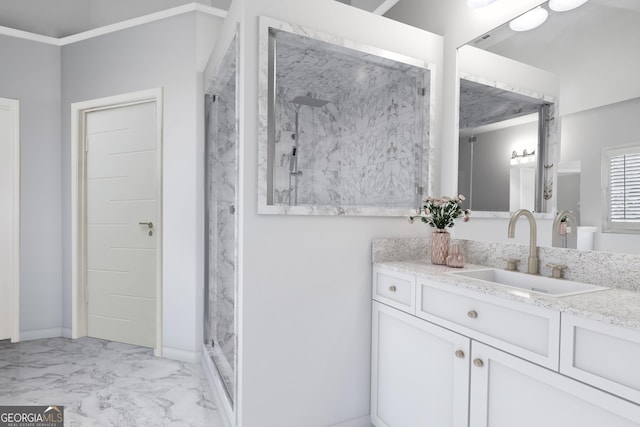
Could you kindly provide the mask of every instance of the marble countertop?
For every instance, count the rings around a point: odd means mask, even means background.
[[[479,292],[527,304],[531,304],[590,319],[624,327],[640,330],[640,291],[616,288],[562,297],[556,297],[530,292],[528,297],[523,295],[523,291],[512,288],[475,279],[448,274],[462,269],[442,266],[420,261],[391,261],[374,263],[374,265],[395,271],[412,274],[431,279],[455,287]],[[472,264],[468,264],[461,270],[469,270],[492,267]]]

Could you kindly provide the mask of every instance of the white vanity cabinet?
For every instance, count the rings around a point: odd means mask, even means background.
[[[637,395],[640,383],[640,370],[634,365],[639,359],[640,335],[627,335],[634,331],[624,330],[610,335],[600,329],[601,323],[562,315],[562,351],[560,351],[560,312],[445,284],[418,276],[403,274],[398,278],[415,284],[415,313],[411,304],[389,306],[377,287],[381,276],[394,283],[394,271],[377,268],[374,274],[372,333],[371,421],[377,427],[630,427],[640,427],[640,410]],[[612,364],[603,359],[612,352],[628,352],[632,354],[612,357]],[[599,351],[598,345],[613,348]],[[606,338],[595,339],[596,334],[603,334]],[[591,356],[583,358],[585,350]]]
[[[377,427],[409,427],[413,426],[466,427],[468,420],[469,360],[470,340],[463,336],[424,321],[378,302],[373,302],[372,377],[371,415],[372,421]]]
[[[569,315],[563,313],[562,320],[562,330],[560,372],[577,379],[634,402],[640,402],[640,332],[626,328]]]

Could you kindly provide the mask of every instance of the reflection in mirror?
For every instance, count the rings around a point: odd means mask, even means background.
[[[459,193],[468,195],[464,207],[477,211],[514,211],[522,208],[538,212],[544,211],[541,205],[536,205],[538,162],[538,153],[545,151],[539,149],[539,145],[545,143],[548,131],[548,120],[539,120],[540,115],[545,115],[550,107],[546,101],[496,87],[460,78],[459,130],[459,152],[458,179]]]
[[[558,163],[557,184],[557,212],[569,212],[574,215],[576,223],[580,224],[580,161],[566,161]],[[578,230],[572,230],[564,217],[559,219],[566,224],[560,228],[558,232],[556,247],[577,249],[577,234]]]
[[[262,213],[402,215],[420,203],[423,189],[428,188],[428,152],[430,119],[431,73],[422,62],[370,49],[357,50],[352,42],[347,47],[306,35],[271,27],[268,31],[269,41],[268,157],[265,202],[272,210],[261,209]]]
[[[466,46],[481,50],[498,58],[508,59],[552,73],[558,80],[558,126],[561,132],[559,155],[560,164],[574,162],[580,166],[571,179],[557,169],[557,210],[568,209],[563,204],[566,198],[574,196],[573,211],[582,227],[593,226],[590,230],[598,230],[595,235],[591,232],[592,249],[616,252],[638,253],[640,246],[630,235],[603,233],[603,224],[606,220],[606,207],[603,203],[603,192],[601,172],[601,153],[603,148],[628,145],[637,142],[640,131],[640,80],[636,77],[640,66],[640,4],[637,0],[590,0],[577,8],[563,13],[549,10],[549,16],[546,22],[534,30],[517,33],[509,29],[508,23],[472,41]],[[574,187],[563,190],[564,183]],[[579,192],[574,188],[579,181]]]

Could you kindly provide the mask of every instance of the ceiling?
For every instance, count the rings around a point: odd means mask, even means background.
[[[227,10],[232,0],[0,0],[0,26],[56,38],[62,38],[108,25],[191,3],[196,3]],[[336,0],[371,12],[382,14],[398,2],[398,0]]]
[[[0,26],[2,26],[50,37],[61,38],[115,23],[191,3],[198,3],[227,10],[231,0],[0,0]]]
[[[560,75],[566,69],[571,69],[570,65],[576,62],[576,57],[582,51],[587,55],[598,55],[604,50],[613,50],[619,45],[618,40],[622,37],[633,37],[636,33],[630,32],[630,28],[639,26],[640,20],[640,0],[591,0],[578,8],[568,12],[550,12],[548,20],[539,27],[531,31],[521,32],[513,32],[506,23],[468,44]]]

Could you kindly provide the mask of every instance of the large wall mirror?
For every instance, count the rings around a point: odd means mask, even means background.
[[[431,133],[432,71],[424,61],[406,57],[339,38],[266,18],[261,18],[260,41],[261,68],[260,95],[259,212],[281,214],[366,215],[404,215],[419,204],[423,193],[429,190],[429,140]]]
[[[514,31],[507,23],[470,42],[461,49],[478,50],[501,61],[512,61],[550,75],[548,89],[542,92],[556,96],[558,146],[549,150],[547,163],[554,165],[550,176],[554,202],[546,210],[552,214],[559,210],[571,210],[575,212],[580,224],[601,228],[607,210],[603,198],[601,159],[603,149],[640,142],[640,80],[637,76],[640,65],[640,3],[636,0],[590,0],[575,9],[560,12],[555,4],[544,3],[539,7],[545,10],[549,18],[537,28],[527,31]],[[620,252],[631,244],[631,240],[599,233],[596,249]],[[481,76],[490,82],[510,81],[510,76],[497,63],[481,64],[488,70],[493,70],[499,77]],[[475,137],[474,154],[479,157],[480,134],[472,135],[462,119],[460,125],[461,142]],[[488,211],[513,211],[513,205],[503,204],[493,209],[486,207]],[[509,175],[509,183],[499,182],[500,188],[504,189],[513,184],[513,175]],[[475,168],[490,167],[490,158],[486,158]],[[461,116],[465,106],[465,92],[461,90]],[[460,177],[460,184],[470,180],[462,171]],[[461,163],[470,156],[460,149]],[[557,93],[553,93],[553,78],[557,84]],[[471,72],[460,68],[461,76]],[[532,78],[530,84],[538,84],[539,80]],[[535,192],[544,191],[544,186]]]

